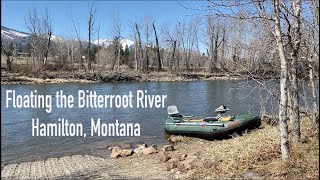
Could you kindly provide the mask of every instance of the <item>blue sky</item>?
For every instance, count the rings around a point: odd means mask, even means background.
[[[180,4],[190,7],[195,7],[199,5],[199,2],[191,1],[96,1],[95,5],[97,12],[97,16],[96,25],[100,20],[100,38],[110,38],[112,31],[112,15],[114,11],[118,11],[121,20],[123,35],[126,38],[130,38],[132,30],[130,25],[130,21],[135,19],[139,21],[145,17],[148,16],[154,20],[159,27],[165,25],[174,25],[178,21],[182,22],[187,20],[197,13],[189,9],[184,8]],[[48,8],[52,18],[54,34],[60,36],[70,37],[75,36],[74,29],[70,17],[72,13],[74,20],[78,23],[81,30],[80,32],[83,39],[86,39],[87,21],[89,5],[92,1],[12,1],[2,0],[1,25],[18,30],[28,32],[26,27],[24,18],[28,12],[35,8],[41,13],[43,13],[46,6]]]

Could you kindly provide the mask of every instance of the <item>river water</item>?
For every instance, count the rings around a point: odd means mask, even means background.
[[[260,107],[258,101],[257,89],[252,86],[248,86],[248,82],[244,81],[216,80],[218,81],[167,82],[122,83],[106,83],[84,84],[80,83],[66,84],[47,84],[25,85],[1,85],[1,163],[10,163],[42,159],[49,157],[58,157],[63,155],[82,154],[106,155],[105,147],[115,144],[119,142],[126,143],[131,143],[162,144],[166,142],[166,135],[164,131],[164,122],[167,116],[167,112],[166,107],[170,105],[176,105],[182,115],[194,115],[215,116],[214,110],[222,104],[226,105],[230,110],[229,114],[236,114],[249,112],[259,115]],[[52,106],[52,112],[48,113],[43,109],[21,109],[10,107],[6,108],[6,90],[15,90],[16,94],[28,94],[36,89],[38,94],[50,94],[54,96],[56,91],[63,90],[65,94],[72,94],[77,102],[78,90],[88,90],[95,91],[99,94],[105,94],[124,95],[131,91],[135,94],[136,90],[147,90],[148,94],[167,95],[164,104],[164,108],[128,108],[112,108],[80,109],[76,107],[61,109]],[[72,122],[82,123],[85,131],[90,131],[91,118],[99,118],[106,123],[113,123],[117,120],[124,123],[139,123],[141,128],[140,137],[108,137],[87,136],[86,138],[80,137],[32,137],[32,118],[39,118],[39,122],[46,123],[57,122],[57,118],[64,118]],[[278,83],[270,83],[274,86]],[[135,98],[133,98],[133,104],[135,104]],[[54,97],[53,104],[55,103]]]

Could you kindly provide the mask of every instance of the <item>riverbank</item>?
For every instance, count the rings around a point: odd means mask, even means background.
[[[148,73],[126,72],[108,72],[100,73],[76,71],[75,72],[67,71],[45,71],[34,74],[10,73],[12,72],[1,71],[1,84],[29,84],[52,83],[86,83],[109,82],[158,82],[181,81],[185,81],[208,80],[233,80],[246,79],[245,76],[241,76],[236,74],[233,75],[221,73],[220,74],[206,73],[186,73],[172,74],[165,72],[152,72]]]
[[[127,153],[113,154],[112,158],[103,158],[91,156],[84,156],[78,155],[69,157],[51,158],[45,161],[28,162],[24,163],[2,166],[1,173],[7,176],[11,173],[13,177],[20,177],[28,171],[32,172],[26,177],[36,176],[37,173],[30,171],[41,162],[45,167],[50,166],[50,172],[44,177],[66,177],[70,178],[77,177],[119,179],[187,179],[261,179],[319,179],[319,139],[313,136],[310,126],[311,122],[308,118],[303,118],[301,127],[302,136],[301,143],[293,145],[290,153],[291,159],[287,162],[283,162],[280,158],[280,154],[279,131],[277,127],[264,124],[258,129],[240,136],[236,136],[230,139],[215,141],[208,141],[195,138],[176,136],[170,137],[170,145],[163,150],[164,146],[159,147],[152,145],[142,148],[142,153],[129,151],[123,151]],[[105,153],[119,152],[121,151],[113,151],[114,147],[105,147]],[[128,149],[131,147],[123,144],[121,149]],[[69,159],[69,164],[62,164]],[[154,148],[155,150],[149,151]]]

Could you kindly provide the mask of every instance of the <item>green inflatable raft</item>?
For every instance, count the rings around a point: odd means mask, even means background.
[[[236,116],[229,116],[231,115],[224,116],[220,115],[230,110],[223,105],[218,108],[214,110],[220,114],[216,117],[204,117],[184,116],[180,115],[178,110],[176,106],[168,106],[168,117],[165,124],[165,130],[168,134],[177,135],[183,135],[187,136],[198,137],[206,139],[219,139],[228,137],[236,132],[240,134],[241,132],[259,127],[261,125],[261,121],[260,117],[250,114],[244,114]]]

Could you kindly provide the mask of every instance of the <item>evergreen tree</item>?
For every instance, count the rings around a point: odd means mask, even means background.
[[[125,46],[124,55],[125,57],[129,57],[130,53],[128,45]]]

